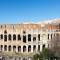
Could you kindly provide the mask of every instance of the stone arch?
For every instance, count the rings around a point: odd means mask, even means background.
[[[21,52],[21,46],[18,46],[18,52]]]
[[[4,45],[4,51],[7,51],[7,45]]]
[[[31,52],[31,45],[29,45],[28,48],[28,52]]]
[[[13,48],[13,52],[16,52],[16,46],[14,44]]]
[[[8,51],[11,51],[11,45],[8,46]]]
[[[31,41],[31,34],[28,34],[28,41]]]
[[[13,34],[13,40],[16,40],[16,34]]]
[[[19,33],[18,36],[18,40],[21,40],[21,37]]]
[[[23,35],[23,42],[26,43],[26,35]]]
[[[23,46],[23,52],[26,52],[26,46]]]
[[[11,34],[8,35],[8,40],[11,40]]]

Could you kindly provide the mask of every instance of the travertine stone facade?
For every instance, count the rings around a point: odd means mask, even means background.
[[[42,48],[46,47],[49,48],[52,46],[49,44],[49,40],[50,41],[54,38],[57,33],[60,33],[59,30],[60,32],[60,20],[55,20],[57,21],[53,21],[50,23],[46,23],[38,24],[40,23],[34,24],[36,23],[32,24],[1,24],[0,27],[0,51],[5,52],[12,52],[25,53],[29,53],[27,54],[32,53],[37,53],[38,51],[42,51]]]

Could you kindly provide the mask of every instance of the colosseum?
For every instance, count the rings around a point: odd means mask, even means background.
[[[3,52],[4,55],[13,55],[11,56],[15,55],[13,56],[17,55],[16,56],[18,55],[19,56],[19,60],[25,60],[23,59],[28,60],[32,60],[32,56],[36,53],[39,53],[37,52],[42,51],[42,48],[47,47],[45,48],[50,48],[51,46],[50,44],[49,46],[49,41],[54,38],[57,33],[59,33],[60,34],[59,30],[60,32],[60,19],[56,19],[54,20],[50,21],[52,22],[49,22],[45,23],[47,22],[37,23],[28,23],[24,24],[26,23],[16,24],[0,24],[0,53],[1,51],[0,56]]]

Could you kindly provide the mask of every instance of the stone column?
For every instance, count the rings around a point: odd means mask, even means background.
[[[36,34],[36,43],[38,43],[38,34]]]
[[[28,53],[28,45],[26,45],[26,53]]]
[[[42,51],[42,43],[40,46],[40,51]]]
[[[18,52],[18,46],[16,44],[16,52]]]
[[[33,45],[33,34],[31,34],[31,42]]]
[[[51,40],[51,34],[49,34],[49,40]]]
[[[21,53],[23,53],[23,45],[21,45]]]
[[[22,56],[21,59],[22,60],[23,60]]]
[[[26,43],[28,43],[28,34],[26,34]]]
[[[11,50],[13,53],[13,46],[11,46]]]
[[[31,45],[31,51],[33,54],[33,45]]]
[[[38,52],[38,45],[36,45],[36,52]]]

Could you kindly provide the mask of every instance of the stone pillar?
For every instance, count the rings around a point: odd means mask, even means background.
[[[33,45],[31,45],[31,51],[33,54]]]
[[[36,45],[36,52],[38,52],[38,45]]]
[[[16,44],[16,52],[18,52],[18,46]]]
[[[23,45],[21,45],[21,53],[23,53]]]
[[[26,43],[28,43],[28,34],[26,34]]]
[[[23,60],[22,56],[21,59],[22,60]]]
[[[3,53],[4,51],[4,44],[3,46]]]
[[[26,53],[28,53],[28,45],[26,45]]]
[[[51,40],[51,34],[49,34],[49,40]]]
[[[40,46],[40,51],[42,51],[42,43]]]
[[[11,50],[13,53],[13,46],[11,46]]]
[[[31,34],[31,41],[33,44],[33,34]]]
[[[36,43],[38,43],[38,34],[36,34]]]

